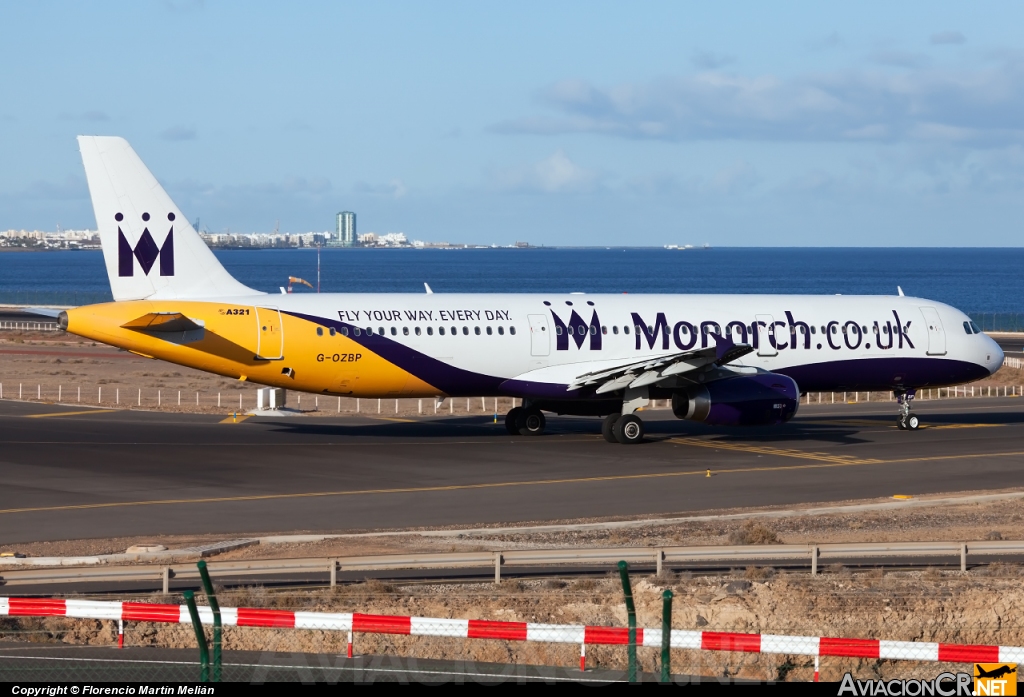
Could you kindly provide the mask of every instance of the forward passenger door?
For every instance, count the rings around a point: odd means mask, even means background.
[[[548,356],[550,353],[550,332],[548,332],[548,324],[546,315],[528,315],[530,325],[531,339],[531,356]]]

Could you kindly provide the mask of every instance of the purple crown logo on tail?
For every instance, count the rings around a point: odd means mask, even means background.
[[[162,246],[158,247],[147,225],[134,248],[125,236],[119,224],[118,227],[118,264],[120,277],[134,277],[134,260],[137,259],[143,271],[147,276],[159,258],[159,276],[174,276],[174,260],[173,225],[170,227]],[[125,217],[119,211],[114,217],[117,222],[121,223]],[[149,213],[142,213],[142,221],[147,223],[150,219]],[[175,220],[175,213],[167,213],[167,220],[171,222]]]

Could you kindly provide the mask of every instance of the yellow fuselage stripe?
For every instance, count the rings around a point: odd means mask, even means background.
[[[123,301],[75,308],[67,311],[69,332],[146,356],[233,378],[276,387],[336,396],[389,398],[444,396],[442,391],[341,334],[331,336],[326,328],[318,335],[318,324],[275,310],[221,302],[167,301]],[[148,314],[177,312],[203,324],[203,329],[192,333],[165,333],[123,328],[124,324]]]

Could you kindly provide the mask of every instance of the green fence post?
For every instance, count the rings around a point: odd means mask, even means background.
[[[213,682],[221,682],[222,651],[222,624],[220,608],[214,592],[212,584],[205,561],[200,560],[197,564],[205,591],[213,614]]]
[[[672,591],[667,589],[663,593],[663,607],[662,628],[661,651],[661,683],[667,683],[671,682],[670,656],[670,644],[672,620],[672,603],[673,595]]]
[[[628,682],[633,683],[637,682],[636,634],[636,615],[628,571],[628,564],[624,561],[619,561],[618,566],[624,594],[628,618],[628,644],[627,648],[628,662]]]
[[[189,590],[183,594],[189,610],[192,623],[195,632],[200,653],[201,670],[200,681],[204,683],[209,682],[209,654],[206,639],[194,598],[194,593]]]

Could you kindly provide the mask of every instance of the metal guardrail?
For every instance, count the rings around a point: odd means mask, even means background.
[[[53,322],[17,321],[0,321],[0,330],[42,331],[59,331],[59,323]]]
[[[959,557],[961,571],[966,571],[968,555],[1024,554],[1024,541],[943,542],[839,543],[812,545],[749,545],[733,546],[536,549],[452,553],[360,556],[332,558],[306,558],[208,562],[209,572],[220,579],[266,575],[328,573],[332,587],[337,584],[337,574],[342,571],[465,568],[493,568],[495,582],[500,582],[502,566],[519,565],[571,566],[583,564],[612,566],[621,560],[644,564],[654,563],[659,574],[665,564],[710,562],[716,564],[733,562],[808,561],[813,575],[817,574],[819,561],[833,559],[877,559],[887,557]],[[7,586],[56,583],[161,581],[164,594],[168,592],[170,579],[200,579],[196,566],[189,564],[0,569],[0,585]]]

